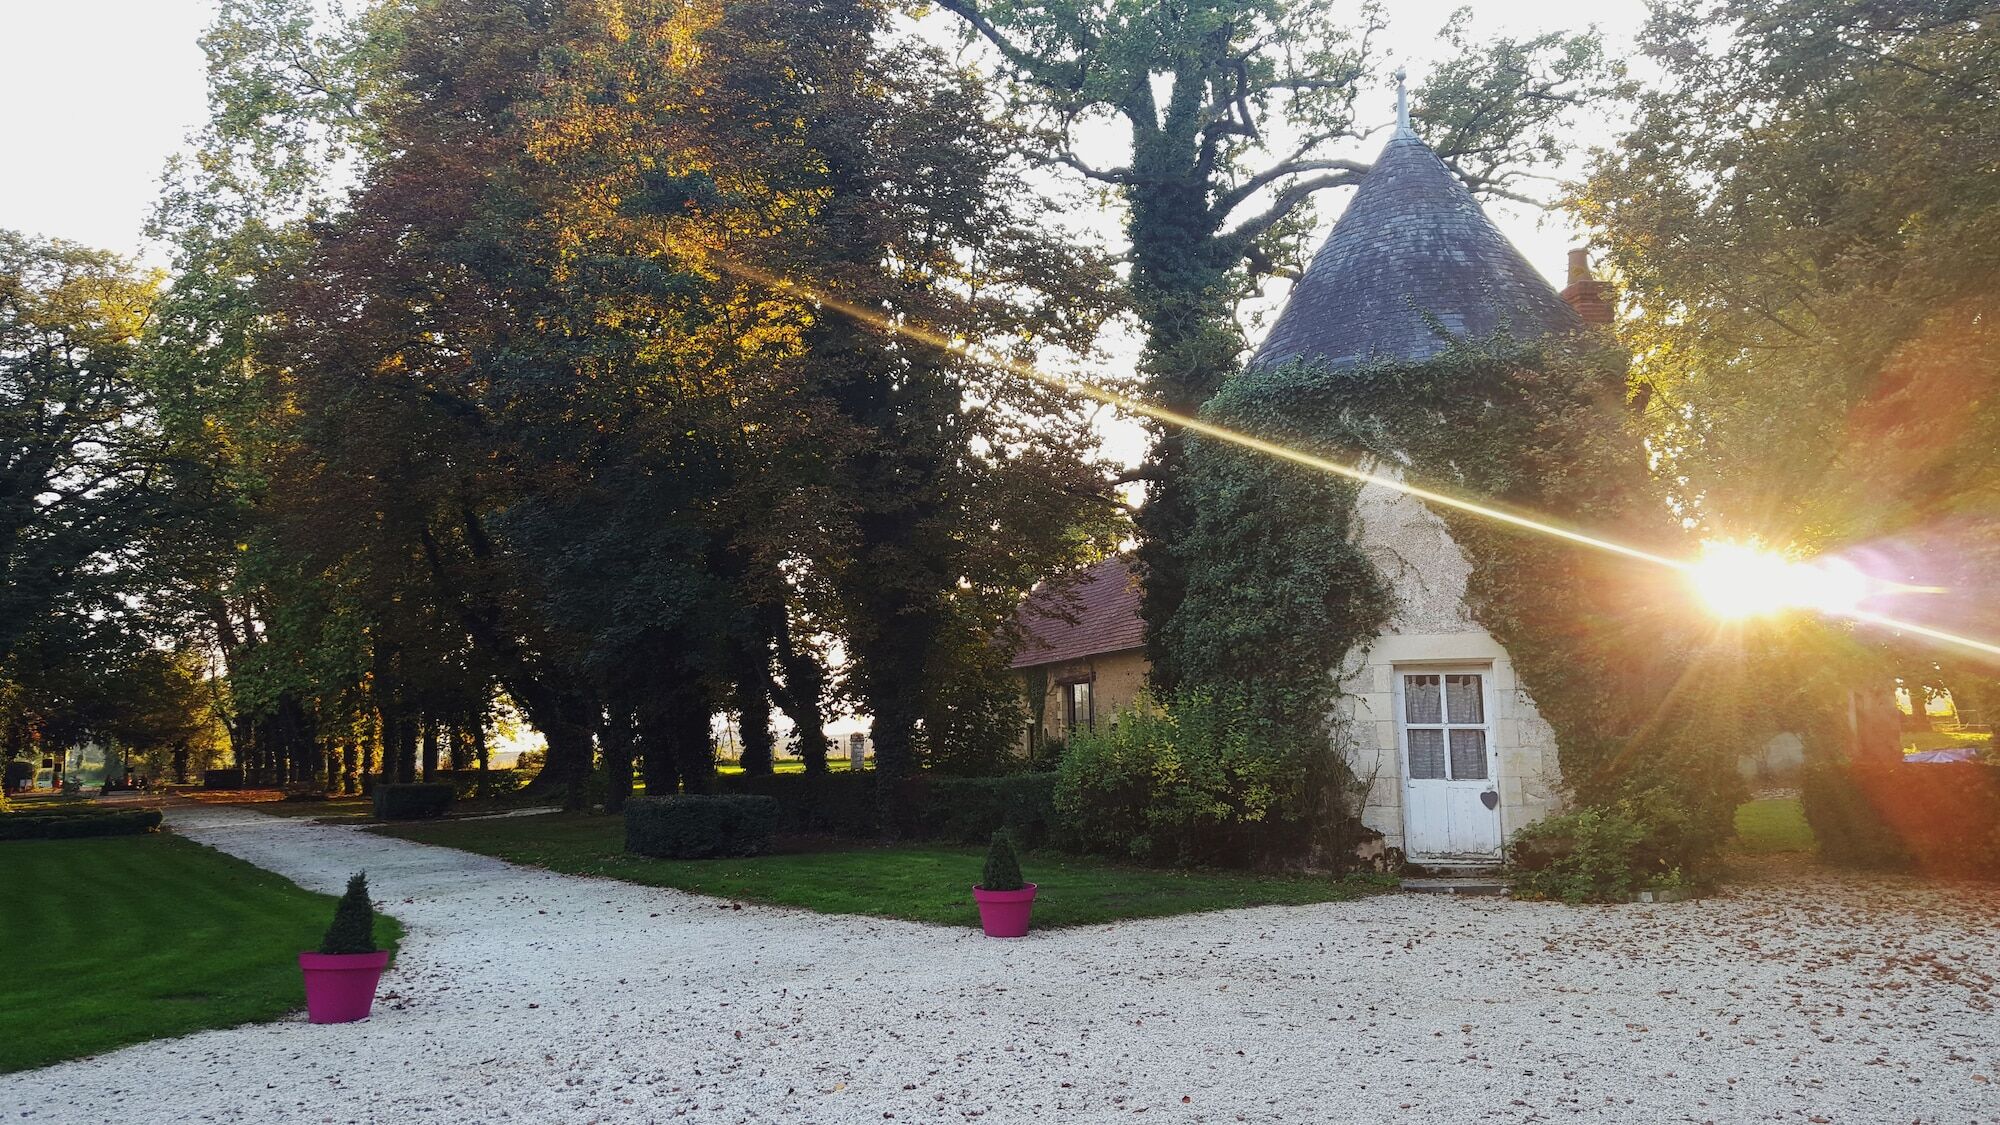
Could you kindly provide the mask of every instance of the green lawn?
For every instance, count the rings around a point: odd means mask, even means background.
[[[1814,852],[1815,838],[1804,816],[1800,801],[1796,798],[1787,797],[1754,800],[1740,805],[1734,815],[1738,847],[1745,852],[1760,854],[1794,852]]]
[[[1991,735],[1984,733],[1957,731],[1952,732],[1934,731],[1904,731],[1901,736],[1902,751],[1906,754],[1920,751],[1969,747],[1981,750],[1990,743]]]
[[[370,829],[401,838],[467,850],[568,873],[601,876],[732,899],[789,905],[825,913],[861,914],[956,926],[976,926],[979,919],[969,891],[980,875],[984,849],[935,845],[867,847],[733,859],[682,861],[655,860],[623,853],[623,819],[599,814],[564,813],[496,820],[422,823]],[[1347,900],[1395,885],[1391,881],[1274,876],[1215,871],[1181,872],[1129,867],[1050,853],[1035,853],[1023,858],[1024,875],[1040,887],[1035,909],[1035,926],[1050,928],[1241,907]]]
[[[0,974],[0,1073],[27,1069],[144,1040],[277,1017],[304,1006],[296,954],[316,947],[332,915],[334,898],[306,892],[285,879],[215,850],[164,833],[144,836],[0,843],[0,861],[9,877],[0,891],[0,948],[8,952],[6,972]],[[400,927],[385,917],[377,924],[377,939],[394,941]]]

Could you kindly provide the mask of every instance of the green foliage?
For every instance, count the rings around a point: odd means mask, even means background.
[[[772,903],[825,913],[875,916],[957,927],[978,923],[970,888],[979,881],[985,848],[909,845],[782,853],[735,859],[661,860],[621,852],[622,823],[616,818],[587,814],[553,814],[534,817],[456,820],[370,829],[380,834],[469,851],[564,872],[679,889],[726,899]],[[1159,871],[1090,858],[1040,853],[1033,860],[1040,891],[1035,925],[1046,929],[1266,905],[1346,901],[1395,887],[1378,879],[1279,876],[1217,871]]]
[[[908,783],[910,795],[905,803],[915,814],[914,837],[974,844],[999,829],[1024,847],[1035,848],[1048,841],[1055,832],[1054,793],[1057,779],[1050,772],[983,778],[920,777]]]
[[[631,798],[624,807],[625,851],[656,858],[685,859],[756,855],[766,850],[779,818],[779,802],[769,797],[746,795],[680,795]]]
[[[0,840],[67,839],[145,834],[157,830],[163,819],[159,809],[108,810],[96,807],[57,810],[37,807],[0,814]]]
[[[1006,831],[1002,830],[993,833],[983,866],[980,887],[988,891],[1014,891],[1022,889],[1026,886],[1012,839]]]
[[[1539,821],[1517,832],[1508,845],[1511,886],[1516,897],[1571,902],[1623,902],[1635,891],[1699,885],[1713,879],[1714,856],[1724,835],[1713,812],[1689,806],[1673,789],[1659,786],[1635,789],[1613,802],[1583,806]]]
[[[240,768],[216,769],[204,771],[202,777],[202,788],[210,790],[235,790],[244,788],[244,771]]]
[[[332,920],[317,950],[323,954],[360,954],[377,952],[374,934],[375,914],[363,871],[350,876],[345,892],[336,905]]]
[[[1800,793],[1805,815],[1824,859],[1852,867],[1897,869],[1914,868],[1927,874],[2000,878],[2000,767],[1983,763],[1916,763],[1870,764],[1824,761],[1810,764]]]
[[[1315,858],[1338,864],[1341,842],[1351,842],[1351,822],[1323,801],[1326,778],[1311,759],[1325,755],[1298,743],[1260,737],[1269,729],[1244,693],[1190,689],[1159,704],[1145,698],[1113,721],[1074,733],[1056,775],[1054,798],[1061,844],[1083,850],[1151,863],[1237,866],[1292,863]]]
[[[314,948],[325,928],[335,897],[307,892],[284,877],[169,832],[132,839],[68,840],[8,844],[6,906],[0,910],[0,949],[33,951],[37,971],[10,976],[0,1010],[0,1074],[22,1071],[73,1058],[104,1054],[129,1044],[279,1018],[302,1007],[298,952]],[[393,918],[383,918],[380,933],[388,947],[400,933]]]
[[[432,772],[433,784],[451,785],[455,799],[464,800],[479,796],[504,796],[520,790],[532,775],[532,771],[517,769],[479,771],[475,769],[449,770],[437,770]]]
[[[454,785],[447,783],[394,783],[375,785],[372,792],[373,815],[380,820],[418,819],[441,816],[453,802],[456,793]]]
[[[1377,63],[1370,50],[1384,13],[1372,5],[1352,9],[1306,0],[1203,0],[1171,5],[1095,0],[1027,4],[993,0],[941,0],[940,6],[962,18],[968,38],[983,38],[999,52],[1019,103],[1040,118],[1043,163],[1109,187],[1123,199],[1130,250],[1130,304],[1146,335],[1140,373],[1150,398],[1172,410],[1193,413],[1234,375],[1245,343],[1233,313],[1266,274],[1304,266],[1305,237],[1317,227],[1309,204],[1317,193],[1359,182],[1367,155],[1342,148],[1381,122],[1358,107]],[[1444,30],[1450,58],[1418,94],[1420,125],[1476,189],[1505,192],[1532,163],[1553,153],[1571,109],[1620,90],[1622,69],[1603,59],[1596,32],[1470,44],[1462,15]],[[1156,432],[1147,502],[1138,515],[1150,656],[1159,667],[1169,647],[1160,638],[1182,597],[1186,554],[1175,550],[1204,509],[1187,491],[1185,435],[1165,425]],[[1108,123],[1130,142],[1125,163],[1102,167],[1095,138]],[[1156,682],[1177,686],[1169,660]]]
[[[886,783],[876,771],[820,773],[795,773],[766,776],[736,775],[718,778],[719,791],[767,796],[779,802],[779,831],[789,834],[821,834],[871,840],[884,836],[883,817],[888,815],[898,837],[971,843],[983,840],[1003,827],[1025,846],[1038,846],[1054,835],[1054,776],[1043,772],[986,778],[960,778],[925,774]],[[885,802],[877,797],[882,785],[889,784],[894,798]]]
[[[1865,543],[1864,569],[1968,591],[1987,589],[2000,555],[1989,499],[2000,484],[2000,412],[1989,408],[1990,373],[2000,368],[2000,179],[1990,173],[2000,125],[1991,103],[2000,87],[2000,42],[1987,4],[1963,1],[1874,3],[1861,0],[1671,0],[1657,4],[1639,43],[1661,77],[1640,100],[1631,131],[1602,153],[1570,207],[1593,229],[1630,301],[1619,333],[1631,351],[1649,446],[1680,510],[1707,535],[1794,546],[1807,556]],[[1843,720],[1851,687],[1897,675],[1966,693],[1994,690],[1993,669],[1902,635],[1839,626],[1778,632],[1803,667],[1844,665],[1855,674],[1812,704]],[[1992,599],[1911,598],[1904,609],[1959,631],[1992,632]],[[1854,670],[1854,649],[1878,663]],[[1802,709],[1789,703],[1781,711],[1796,725]]]
[[[1681,538],[1647,476],[1645,453],[1617,407],[1623,392],[1623,360],[1596,340],[1550,340],[1529,346],[1504,337],[1454,342],[1424,362],[1381,361],[1339,370],[1297,363],[1246,373],[1218,394],[1203,416],[1310,452],[1398,467],[1424,484],[1668,554],[1682,551]],[[1467,608],[1505,647],[1539,712],[1555,729],[1564,779],[1587,804],[1622,793],[1641,764],[1680,785],[1698,808],[1733,807],[1736,702],[1726,691],[1732,669],[1700,662],[1685,593],[1655,568],[1441,507],[1437,512],[1470,563]],[[1166,632],[1176,672],[1190,683],[1240,695],[1259,730],[1300,746],[1293,763],[1333,773],[1336,791],[1351,782],[1331,745],[1341,669],[1386,624],[1386,587],[1373,565],[1352,544],[1356,490],[1326,475],[1205,440],[1193,447],[1193,488],[1204,509],[1182,551],[1190,562],[1188,598]]]

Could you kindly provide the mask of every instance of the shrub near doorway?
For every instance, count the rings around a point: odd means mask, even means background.
[[[1005,831],[996,831],[993,836],[983,870],[981,883],[972,889],[978,907],[983,931],[989,937],[1011,938],[1024,936],[1028,933],[1037,884],[1024,882],[1012,842]]]

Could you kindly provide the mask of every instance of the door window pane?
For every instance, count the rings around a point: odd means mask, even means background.
[[[1405,677],[1406,721],[1410,723],[1436,724],[1443,721],[1440,694],[1440,678],[1436,675],[1411,675]]]
[[[1446,676],[1446,700],[1450,724],[1480,725],[1484,723],[1481,677],[1475,673]]]
[[[1486,732],[1482,729],[1451,729],[1450,737],[1451,777],[1460,780],[1475,780],[1487,778]]]
[[[1409,763],[1409,776],[1414,779],[1441,779],[1445,777],[1444,731],[1436,729],[1411,729],[1407,732]]]

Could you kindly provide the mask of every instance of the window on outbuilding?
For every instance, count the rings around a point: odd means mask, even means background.
[[[1069,731],[1088,729],[1094,724],[1092,686],[1088,680],[1062,684],[1065,729]]]

